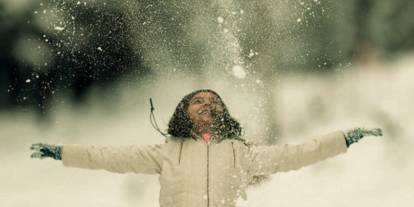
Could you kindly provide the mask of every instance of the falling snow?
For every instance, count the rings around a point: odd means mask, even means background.
[[[53,28],[57,31],[61,31],[65,29],[64,27],[56,26]]]
[[[224,18],[220,16],[218,17],[217,18],[217,22],[220,24],[224,23]]]
[[[233,75],[234,76],[239,79],[244,79],[246,77],[246,73],[245,69],[241,66],[240,65],[236,65],[232,67],[232,71]]]

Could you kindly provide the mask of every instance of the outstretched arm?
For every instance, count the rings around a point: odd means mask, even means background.
[[[361,128],[356,128],[351,130],[333,132],[298,145],[292,145],[288,144],[267,146],[253,146],[250,151],[251,167],[251,171],[253,175],[267,175],[278,172],[284,171],[295,170],[300,168],[346,152],[349,145],[359,140],[363,137],[369,135],[379,136],[383,134],[380,129],[370,130],[361,130]]]
[[[162,155],[161,154],[162,145],[147,145],[139,146],[135,145],[114,147],[105,146],[83,145],[52,145],[40,143],[32,145],[31,149],[37,150],[30,156],[33,157],[40,158],[51,157],[57,160],[62,160],[64,166],[71,167],[75,167],[87,169],[103,169],[111,172],[122,173],[132,172],[137,173],[155,174],[161,172]]]

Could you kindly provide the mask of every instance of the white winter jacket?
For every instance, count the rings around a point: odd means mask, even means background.
[[[273,145],[269,146],[251,145],[237,139],[225,139],[219,142],[214,139],[208,144],[200,138],[168,138],[164,144],[138,146],[136,145],[116,147],[83,145],[63,145],[62,160],[64,166],[92,169],[103,169],[111,172],[122,173],[130,172],[135,173],[158,174],[161,187],[159,199],[160,207],[234,207],[239,197],[246,199],[246,187],[253,181],[254,177],[273,174],[282,171],[294,170],[299,168],[345,152],[347,149],[343,133],[340,130],[306,142],[299,145]]]

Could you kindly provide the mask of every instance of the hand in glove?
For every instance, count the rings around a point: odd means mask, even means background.
[[[56,160],[60,160],[63,158],[61,157],[62,151],[62,146],[58,145],[51,145],[43,143],[34,143],[30,148],[30,149],[36,151],[31,154],[31,158],[38,158],[42,159],[48,157],[50,157]]]
[[[378,128],[372,129],[356,128],[352,128],[352,129],[345,130],[344,133],[346,141],[347,147],[348,147],[352,144],[357,142],[365,136],[382,136],[383,134],[383,133],[382,129]]]

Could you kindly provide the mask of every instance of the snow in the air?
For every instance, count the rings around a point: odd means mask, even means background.
[[[232,72],[235,77],[239,79],[244,79],[246,76],[246,72],[244,68],[242,66],[238,65],[234,65],[232,68]]]
[[[224,23],[224,18],[220,16],[218,17],[217,18],[217,22],[221,24]]]
[[[258,52],[255,52],[255,51],[251,49],[249,52],[248,57],[248,58],[252,58],[257,55],[258,55]]]
[[[58,31],[60,31],[64,30],[64,27],[59,26],[55,26],[54,29]]]

